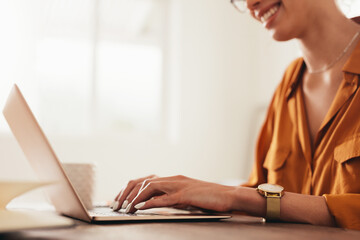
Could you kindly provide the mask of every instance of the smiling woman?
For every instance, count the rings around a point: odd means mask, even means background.
[[[130,181],[117,196],[112,207],[116,211],[122,208],[131,213],[139,209],[167,206],[190,206],[217,211],[240,210],[252,215],[265,217],[269,220],[306,223],[360,229],[360,156],[359,152],[360,118],[358,111],[360,104],[359,76],[360,72],[360,25],[348,19],[340,12],[334,0],[247,0],[246,5],[252,17],[261,23],[274,39],[280,41],[297,40],[303,56],[290,64],[271,101],[265,121],[259,136],[254,167],[248,183],[242,186],[231,187],[197,180],[182,176],[160,178],[153,176]],[[232,1],[238,9],[244,1]],[[258,66],[259,72],[264,66]]]

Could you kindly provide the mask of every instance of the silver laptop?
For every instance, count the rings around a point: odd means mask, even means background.
[[[3,113],[13,133],[24,153],[40,180],[54,182],[54,184],[45,188],[46,193],[48,194],[57,212],[63,215],[89,222],[120,221],[169,220],[213,220],[229,218],[231,216],[219,215],[213,215],[168,209],[159,209],[139,211],[134,214],[127,214],[120,212],[114,212],[108,207],[96,207],[88,212],[72,185],[54,151],[19,89],[17,85],[14,85],[11,91],[4,108]]]

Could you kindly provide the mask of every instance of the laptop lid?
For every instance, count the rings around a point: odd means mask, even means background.
[[[8,124],[12,132],[32,167],[41,181],[49,181],[54,182],[54,184],[45,188],[45,189],[57,211],[62,214],[86,221],[91,221],[91,218],[66,175],[60,163],[47,138],[41,128],[17,85],[14,84],[3,110],[3,113]]]

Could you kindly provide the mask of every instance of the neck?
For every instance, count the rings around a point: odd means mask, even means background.
[[[356,33],[360,31],[360,26],[347,18],[340,12],[335,5],[323,10],[323,18],[314,20],[312,26],[305,31],[298,39],[299,45],[304,57],[305,62],[308,67],[308,70],[313,71],[325,68],[341,55],[354,37]],[[355,45],[357,41],[356,41],[351,45]]]

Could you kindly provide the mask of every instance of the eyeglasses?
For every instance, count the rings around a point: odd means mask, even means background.
[[[247,8],[247,1],[245,0],[231,0],[231,4],[239,11],[242,13],[246,12]]]

